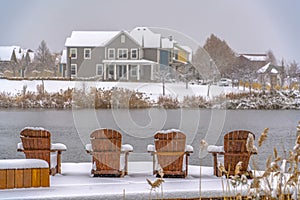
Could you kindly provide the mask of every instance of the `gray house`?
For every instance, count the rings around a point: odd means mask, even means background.
[[[66,41],[66,76],[69,77],[95,77],[101,80],[118,81],[118,80],[129,81],[155,81],[155,75],[160,69],[162,65],[169,66],[173,63],[175,58],[181,61],[183,57],[181,51],[176,57],[174,54],[175,41],[169,38],[164,38],[159,34],[154,33],[145,27],[137,27],[129,33],[125,31],[73,31],[70,37]],[[186,55],[184,57],[188,58],[190,56]]]

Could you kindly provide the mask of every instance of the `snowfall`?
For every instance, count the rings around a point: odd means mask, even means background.
[[[92,163],[62,163],[62,174],[58,174],[50,177],[50,188],[34,188],[8,189],[0,190],[0,198],[3,199],[149,199],[150,191],[150,186],[145,179],[155,181],[156,177],[152,174],[152,162],[129,162],[128,171],[128,175],[122,178],[91,177],[90,173],[92,168]],[[166,178],[161,188],[151,192],[152,198],[162,197],[167,198],[189,198],[203,196],[201,197],[232,195],[225,192],[222,186],[224,179],[213,176],[213,167],[201,167],[201,179],[200,176],[200,166],[188,166],[189,172],[187,178]],[[109,89],[113,87],[121,87],[146,93],[152,99],[157,99],[162,92],[162,83],[144,83],[112,82],[91,82],[69,81],[48,81],[43,81],[44,87],[47,92],[57,92],[71,88],[79,88],[91,86],[101,88]],[[187,90],[185,83],[166,83],[166,94],[182,99],[186,95],[197,95],[206,96],[208,91],[208,85],[189,85]],[[27,91],[37,92],[37,85],[43,84],[41,80],[31,80],[13,81],[2,79],[0,81],[0,93],[15,94],[21,93],[25,85]],[[209,95],[213,96],[228,92],[239,91],[230,87],[225,87],[211,86]],[[201,180],[201,195],[199,190]]]

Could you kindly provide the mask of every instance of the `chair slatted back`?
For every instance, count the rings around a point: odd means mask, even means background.
[[[184,154],[185,154],[186,136],[182,132],[178,132],[174,131],[173,132],[165,133],[161,133],[159,132],[154,135],[156,152],[157,152],[157,156],[158,162],[161,167],[164,171],[182,171]]]
[[[24,151],[26,158],[30,158],[41,159],[47,161],[50,167],[50,159],[51,139],[51,134],[49,131],[41,129],[31,129],[27,128],[29,129],[23,129],[20,134],[20,137],[23,145]]]
[[[93,152],[93,161],[96,165],[97,172],[98,171],[102,171],[100,170],[107,171],[114,170],[119,171],[120,165],[120,157],[121,151],[122,137],[121,133],[115,130],[109,129],[100,129],[93,131],[90,136]]]
[[[224,135],[224,149],[225,153],[224,158],[224,165],[226,169],[229,173],[230,175],[234,175],[235,168],[238,162],[241,161],[243,162],[243,167],[242,171],[243,173],[247,171],[247,169],[249,162],[251,154],[251,152],[248,152],[246,147],[247,143],[248,135],[252,134],[255,139],[255,135],[251,132],[246,130],[235,130]]]

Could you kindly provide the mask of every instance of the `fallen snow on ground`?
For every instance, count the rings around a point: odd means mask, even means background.
[[[162,83],[144,82],[113,82],[79,81],[64,81],[44,80],[46,81],[38,80],[12,80],[0,79],[0,93],[18,94],[22,94],[24,87],[26,87],[26,91],[37,92],[37,86],[43,84],[45,91],[52,93],[56,92],[60,92],[60,90],[67,90],[68,88],[83,89],[83,88],[88,89],[91,87],[106,89],[110,89],[114,87],[119,87],[146,93],[147,96],[154,100],[156,100],[163,93],[162,87]],[[208,85],[189,85],[187,90],[186,87],[186,83],[165,83],[166,95],[170,95],[173,97],[178,97],[179,100],[182,100],[184,96],[207,96],[208,92]],[[239,92],[239,90],[235,88],[229,87],[220,87],[213,84],[210,88],[209,95],[210,97],[231,92]]]
[[[51,177],[50,188],[38,188],[12,189],[0,190],[0,195],[1,199],[84,199],[122,199],[124,195],[126,199],[149,199],[150,187],[147,182],[146,179],[153,181],[157,178],[152,173],[152,162],[129,162],[129,174],[123,178],[114,178],[92,177],[89,175],[92,167],[92,163],[62,163],[62,173]],[[163,184],[163,197],[168,198],[186,198],[199,197],[200,170],[200,166],[189,166],[189,174],[187,178],[165,178],[165,182]],[[210,167],[201,167],[201,197],[231,195],[222,189],[222,182],[226,185],[225,179],[213,176],[213,169]],[[160,198],[162,194],[160,188],[156,191]],[[156,197],[155,191],[152,192],[152,197]]]

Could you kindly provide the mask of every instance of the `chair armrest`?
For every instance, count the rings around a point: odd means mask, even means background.
[[[66,151],[67,149],[66,145],[61,143],[52,143],[51,146],[51,151]]]
[[[187,153],[193,153],[193,146],[189,145],[186,145],[185,150]]]
[[[86,144],[85,147],[86,152],[90,154],[92,151],[92,145],[90,144]]]
[[[155,146],[151,144],[147,145],[147,150],[150,154],[150,152],[155,152]]]
[[[23,145],[22,142],[19,142],[17,145],[17,151],[20,152],[24,151]]]
[[[220,146],[210,145],[207,147],[207,151],[210,153],[224,154],[225,153],[224,148],[224,146]]]
[[[121,145],[121,152],[125,153],[128,152],[133,152],[133,146],[129,144],[123,144],[125,145]]]

